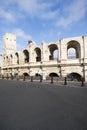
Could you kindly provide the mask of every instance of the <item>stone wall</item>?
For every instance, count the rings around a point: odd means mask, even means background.
[[[55,76],[55,75],[65,77],[70,74],[71,74],[71,76],[75,75],[79,76],[84,77],[85,81],[87,81],[87,41],[87,36],[83,36],[77,37],[67,38],[61,39],[55,42],[49,43],[47,43],[43,42],[39,47],[35,42],[31,41],[28,41],[28,43],[27,47],[20,51],[17,51],[16,48],[16,36],[12,34],[6,33],[4,37],[4,43],[3,41],[4,46],[3,50],[3,59],[2,74],[5,75],[16,75],[14,74],[22,75],[26,73],[30,76],[34,76],[37,74],[38,74],[42,75],[44,80],[47,79],[45,78],[51,74]]]

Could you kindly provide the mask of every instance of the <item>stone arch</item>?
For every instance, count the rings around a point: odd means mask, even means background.
[[[68,59],[75,59],[76,57],[76,50],[73,48],[69,48],[67,52],[67,55]]]
[[[38,73],[35,74],[36,77],[40,76],[42,76]]]
[[[23,76],[28,77],[29,75],[26,71],[25,73],[24,71]]]
[[[12,54],[11,53],[10,57],[13,58]]]
[[[29,80],[30,79],[30,75],[26,72],[23,72],[21,76],[23,76],[21,77]]]
[[[4,66],[6,63],[6,57],[4,55],[3,60]]]
[[[73,81],[74,80],[81,81],[82,77],[79,73],[75,72],[71,72],[73,73],[69,73],[67,76],[67,78],[68,78]]]
[[[51,77],[59,77],[59,75],[57,73],[53,72],[48,75]]]
[[[6,65],[10,64],[9,63],[9,59],[7,55],[6,57]]]
[[[59,56],[58,52],[58,48],[56,44],[51,44],[48,46],[49,50],[49,60],[58,60],[59,58],[59,57],[58,54]]]
[[[72,40],[73,41],[69,41],[67,44],[67,59],[77,58],[81,58],[81,50],[80,43],[78,41]],[[72,51],[71,53],[69,52]]]
[[[42,75],[38,73],[36,73],[34,77],[34,79],[39,80]]]
[[[36,62],[41,61],[41,49],[38,47],[37,46],[34,50],[36,55],[35,54]]]
[[[15,54],[15,58],[16,64],[19,64],[19,55],[17,51]]]
[[[24,63],[28,63],[29,61],[29,53],[27,49],[23,50],[24,59]]]

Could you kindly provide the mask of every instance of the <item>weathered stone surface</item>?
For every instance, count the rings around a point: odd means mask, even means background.
[[[61,76],[66,77],[67,75],[72,77],[79,78],[84,77],[85,81],[87,81],[87,40],[87,36],[83,36],[75,37],[60,39],[60,40],[55,42],[49,43],[48,44],[44,42],[39,46],[34,42],[30,40],[28,43],[27,47],[25,48],[21,51],[17,51],[16,48],[16,37],[14,34],[6,33],[3,39],[3,63],[1,71],[2,75],[14,75],[16,74],[21,75],[26,74],[24,75],[34,76],[37,74],[42,75],[43,79],[45,80],[47,76],[51,75],[50,74],[53,76]],[[69,75],[70,74],[72,75]]]

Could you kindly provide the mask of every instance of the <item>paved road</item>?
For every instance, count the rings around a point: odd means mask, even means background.
[[[51,84],[35,83],[26,82],[20,81],[14,81],[0,80],[0,130],[87,130],[87,88],[85,87],[67,87],[63,86],[63,87]]]

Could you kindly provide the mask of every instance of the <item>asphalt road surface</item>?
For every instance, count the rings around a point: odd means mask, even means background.
[[[34,83],[28,82],[18,81],[4,80],[0,80],[0,130],[87,130],[87,87],[73,87],[61,86],[48,83],[49,84],[40,83],[32,82]]]

